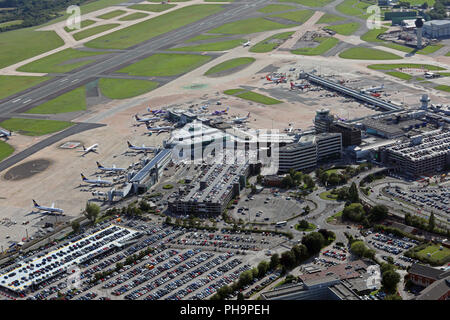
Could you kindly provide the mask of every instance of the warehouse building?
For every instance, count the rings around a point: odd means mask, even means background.
[[[423,34],[427,37],[435,39],[443,38],[447,38],[450,37],[450,20],[430,20],[432,21],[428,21],[423,24]]]

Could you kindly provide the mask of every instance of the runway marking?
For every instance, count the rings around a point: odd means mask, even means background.
[[[15,103],[19,101],[20,100],[22,99],[20,98],[13,100],[12,103]]]
[[[23,104],[27,103],[33,100],[31,99],[27,99],[27,100],[23,102]]]
[[[79,79],[74,79],[76,80],[72,80],[71,83],[79,81]]]

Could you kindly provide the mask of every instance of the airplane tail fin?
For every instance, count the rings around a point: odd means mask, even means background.
[[[39,206],[35,200],[33,199],[32,199],[34,206],[34,207],[38,207]]]
[[[248,112],[247,117],[248,119],[250,116],[250,112]]]
[[[273,81],[268,77],[270,76],[266,75],[266,79],[269,81]]]
[[[227,113],[229,111],[229,107],[227,107],[225,112]]]
[[[87,179],[81,172],[81,176],[83,181],[87,180]]]
[[[127,140],[128,147],[132,147],[133,145],[128,141]]]
[[[136,114],[135,113],[135,118],[138,122],[140,119],[140,117]]]
[[[103,168],[103,166],[97,161],[96,163],[98,168]]]
[[[291,89],[294,89],[294,84],[291,80],[290,85]]]

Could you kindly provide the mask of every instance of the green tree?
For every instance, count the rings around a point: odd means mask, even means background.
[[[316,232],[312,232],[307,235],[303,237],[302,242],[306,247],[309,253],[311,254],[315,254],[319,253],[321,249],[324,245],[326,241],[321,233]]]
[[[390,293],[394,293],[396,292],[397,284],[399,283],[400,279],[400,275],[396,272],[393,270],[388,270],[382,274],[382,284],[386,292]]]
[[[291,251],[287,251],[283,252],[280,259],[280,263],[286,270],[290,270],[296,266],[296,259],[294,255]]]
[[[217,294],[218,294],[220,299],[222,300],[226,298],[228,295],[232,293],[232,288],[227,285],[225,285],[218,289]]]
[[[294,255],[296,262],[297,265],[301,263],[307,259],[308,257],[308,250],[306,246],[302,244],[298,245],[293,246],[291,250]]]
[[[299,223],[299,228],[304,229],[308,229],[309,225],[309,223],[305,220],[301,220]]]
[[[258,265],[257,267],[258,271],[258,277],[261,278],[266,274],[269,269],[270,266],[268,262],[266,261],[261,261]]]
[[[374,222],[380,221],[386,219],[388,216],[388,209],[386,206],[382,205],[376,205],[370,209],[369,214],[369,221]]]
[[[271,257],[270,264],[270,269],[274,269],[277,268],[280,263],[280,259],[278,253],[274,253]]]
[[[352,202],[353,203],[359,203],[360,201],[357,187],[355,183],[356,182],[352,182],[352,183],[348,191],[348,200]]]
[[[80,223],[77,221],[73,221],[71,224],[71,226],[73,230],[74,233],[78,233],[80,229]]]
[[[85,209],[84,214],[87,218],[87,219],[93,223],[95,223],[96,220],[100,212],[100,208],[97,204],[88,202],[87,201]]]
[[[168,224],[172,223],[172,218],[169,216],[167,216],[165,220],[165,223]]]
[[[428,229],[431,233],[435,228],[435,220],[434,213],[431,213],[429,217],[428,224]]]
[[[342,217],[344,220],[348,220],[357,222],[361,222],[364,218],[365,216],[365,212],[363,206],[359,203],[353,203],[344,208]]]
[[[303,212],[305,216],[306,215],[309,214],[311,209],[310,208],[308,204],[305,208],[304,206]]]
[[[242,292],[239,292],[237,296],[237,300],[245,300],[244,295],[243,296]]]
[[[239,286],[242,287],[243,287],[251,283],[252,283],[253,279],[253,271],[251,270],[246,270],[240,274],[239,281]]]
[[[308,189],[313,189],[315,187],[315,183],[313,179],[308,175],[304,175],[303,177],[303,181]]]

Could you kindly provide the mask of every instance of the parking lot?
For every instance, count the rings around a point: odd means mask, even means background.
[[[307,205],[302,201],[298,200],[287,195],[280,194],[276,192],[272,193],[267,191],[259,194],[249,195],[249,197],[245,197],[238,202],[230,212],[234,218],[243,220],[247,222],[274,223],[280,221],[284,221],[303,212],[303,208]]]

